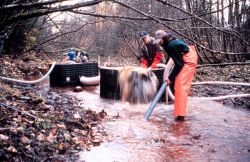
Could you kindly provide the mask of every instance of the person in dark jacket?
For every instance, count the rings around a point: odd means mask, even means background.
[[[189,46],[184,42],[180,40],[173,36],[170,32],[166,32],[162,30],[158,30],[155,34],[156,38],[155,42],[162,46],[171,59],[168,61],[174,63],[174,67],[172,71],[166,80],[167,84],[169,85],[174,84],[175,97],[174,106],[174,113],[176,121],[183,121],[185,120],[187,103],[187,99],[189,92],[191,84],[195,71],[196,66],[197,64],[198,58],[196,50],[194,46]]]
[[[163,56],[164,56],[162,52],[161,48],[158,44],[154,43],[155,39],[149,36],[148,32],[144,31],[141,31],[139,35],[143,42],[143,44],[141,48],[142,57],[140,61],[141,61],[140,66],[146,68],[152,68],[152,69],[156,68],[156,65],[161,62],[163,61]]]

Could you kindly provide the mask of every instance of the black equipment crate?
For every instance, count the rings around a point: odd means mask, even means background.
[[[92,62],[91,63],[73,64],[56,64],[53,70],[50,75],[50,86],[55,87],[73,86],[80,85],[80,77],[82,76],[89,77],[93,77],[98,75],[98,63]]]
[[[100,69],[100,97],[104,98],[113,99],[120,99],[120,90],[119,85],[117,81],[118,77],[118,73],[119,71],[115,69],[101,68]],[[154,69],[151,71],[153,71],[157,78],[159,82],[158,90],[159,90],[163,82],[163,77],[164,69]],[[165,92],[161,98],[161,101],[165,101]]]

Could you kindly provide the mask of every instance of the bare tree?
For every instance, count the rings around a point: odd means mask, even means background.
[[[99,54],[106,55],[122,53],[123,57],[127,51],[132,57],[135,53],[139,55],[140,42],[137,35],[139,31],[146,30],[153,35],[155,30],[160,29],[170,30],[181,39],[183,39],[189,43],[196,44],[198,48],[201,63],[212,63],[227,62],[244,61],[249,54],[249,42],[245,33],[246,29],[242,30],[242,24],[246,23],[247,14],[243,8],[247,8],[246,0],[228,0],[224,1],[220,0],[215,1],[211,0],[156,0],[147,0],[143,1],[135,0],[97,0],[85,1],[70,5],[59,5],[63,0],[52,0],[44,2],[37,1],[17,4],[9,4],[0,6],[0,11],[16,11],[13,16],[3,20],[0,24],[1,31],[6,31],[8,27],[17,22],[40,16],[45,16],[47,22],[44,26],[55,28],[58,30],[53,40],[58,49],[59,45],[75,46],[86,49]],[[71,21],[63,24],[69,26],[69,31],[58,22],[54,21],[49,15],[55,12],[65,12],[72,17]],[[76,26],[80,27],[83,24],[82,19],[92,23],[76,31]],[[46,40],[53,39],[53,33],[48,31],[47,35],[52,37]],[[71,30],[76,32],[69,32]]]

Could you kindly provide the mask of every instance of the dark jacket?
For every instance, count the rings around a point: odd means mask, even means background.
[[[163,52],[161,48],[158,44],[154,43],[154,39],[151,40],[152,42],[148,44],[143,44],[141,49],[142,51],[142,60],[140,61],[146,61],[147,63],[147,67],[149,67],[155,62],[153,61],[157,61],[157,63],[159,63],[158,59],[154,59],[158,56],[161,61],[163,57]],[[159,56],[160,55],[162,56]]]
[[[164,49],[167,53],[172,59],[173,60],[175,65],[170,75],[169,76],[169,80],[172,82],[174,82],[176,77],[180,72],[182,68],[184,65],[183,55],[189,52],[189,48],[187,44],[182,41],[177,39],[172,39],[174,40],[169,41],[165,38],[163,38],[163,47]]]

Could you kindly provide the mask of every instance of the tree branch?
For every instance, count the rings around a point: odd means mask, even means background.
[[[42,45],[55,39],[68,34],[76,32],[88,25],[91,24],[100,23],[98,22],[103,22],[103,19],[102,21],[98,21],[91,23],[86,23],[80,27],[75,30],[63,33],[60,34],[52,38],[46,40],[41,43],[38,44],[23,52],[21,54],[29,52]]]
[[[126,44],[129,48],[134,56],[136,57],[139,62],[140,62],[140,58],[141,59],[136,53],[130,45],[126,38],[125,34],[123,32],[123,38]]]
[[[42,9],[34,12],[23,14],[19,14],[13,17],[12,16],[9,20],[0,23],[0,31],[4,29],[5,27],[6,26],[18,21],[23,20],[24,20],[28,19],[45,15],[56,12],[67,11],[71,10],[76,8],[85,7],[96,5],[102,2],[107,1],[105,0],[90,0],[92,1],[88,1],[84,2],[69,6],[56,7],[52,7],[49,9]]]
[[[152,20],[151,18],[145,17],[132,17],[120,15],[110,15],[100,14],[92,12],[80,11],[82,10],[78,11],[80,10],[71,10],[71,12],[78,14],[80,14],[90,16],[105,18],[113,18],[113,19],[117,18],[122,19],[137,20]],[[167,18],[159,17],[160,20],[165,21],[181,21],[177,19],[173,19]]]
[[[59,3],[66,1],[70,1],[68,0],[50,0],[50,1],[31,3],[23,3],[15,4],[5,5],[0,7],[0,12],[8,11],[13,10],[19,9],[20,10],[25,9],[29,9],[34,7],[38,7],[41,6],[54,4]]]
[[[225,30],[220,29],[220,28],[215,26],[203,19],[196,15],[186,11],[186,10],[183,9],[179,7],[169,3],[167,1],[159,0],[155,0],[161,3],[176,9],[181,11],[190,16],[195,18],[208,25],[212,27],[217,30],[222,32],[225,33],[235,36],[245,43],[245,44],[249,46],[250,45],[247,41],[243,39],[243,37],[227,31]]]
[[[181,36],[192,42],[202,48],[210,52],[222,54],[229,55],[248,55],[250,54],[249,52],[245,53],[237,53],[223,52],[215,51],[208,48],[194,40],[183,34],[176,30],[176,29],[165,23],[153,16],[145,13],[135,8],[124,3],[120,2],[116,0],[112,0],[113,2],[118,4],[124,7],[132,10],[145,16],[150,18],[155,21],[165,26],[171,30],[175,32]]]
[[[54,25],[60,32],[60,33],[64,33],[63,32],[56,23],[57,22],[54,22],[52,18],[49,16],[48,16],[50,20]],[[74,42],[66,35],[65,35],[68,40],[72,43],[75,44],[75,42]]]

